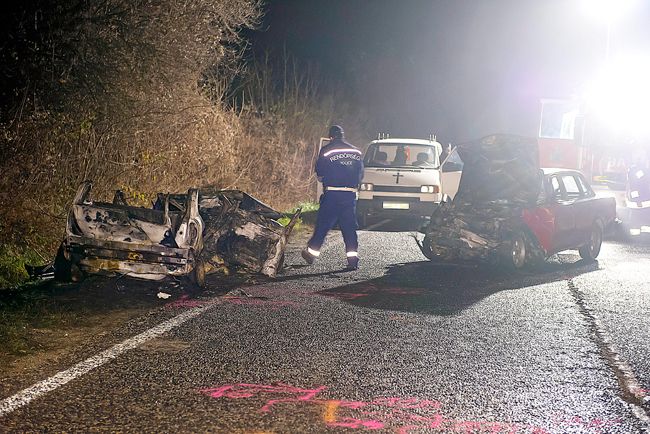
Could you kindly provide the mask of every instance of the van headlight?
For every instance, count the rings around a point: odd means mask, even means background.
[[[439,186],[435,185],[425,185],[421,186],[421,193],[439,193]]]
[[[360,187],[360,190],[363,191],[372,191],[374,187],[375,186],[371,183],[362,183]]]

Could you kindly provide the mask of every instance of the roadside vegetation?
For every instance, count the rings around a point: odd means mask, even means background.
[[[318,72],[301,68],[286,55],[245,62],[246,44],[240,31],[257,27],[263,10],[260,0],[199,0],[194,2],[109,0],[105,2],[30,2],[11,12],[12,25],[3,31],[12,36],[0,51],[0,70],[9,79],[3,86],[4,101],[0,113],[0,233],[0,288],[14,285],[25,280],[24,263],[42,263],[52,258],[64,231],[67,209],[80,182],[92,179],[94,198],[110,199],[115,188],[125,192],[130,203],[150,206],[157,192],[185,192],[189,187],[214,186],[247,191],[278,209],[287,210],[304,201],[313,200],[315,185],[312,170],[319,138],[331,122],[343,122],[351,138],[365,138],[366,121],[346,100],[337,85],[318,80]]]

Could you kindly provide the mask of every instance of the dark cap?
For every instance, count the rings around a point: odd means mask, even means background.
[[[329,137],[332,138],[339,138],[339,139],[343,138],[344,134],[343,128],[341,126],[337,125],[332,125],[329,129]]]

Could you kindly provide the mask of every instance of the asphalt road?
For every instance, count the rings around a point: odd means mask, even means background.
[[[481,266],[431,264],[421,255],[410,232],[361,231],[361,269],[342,273],[345,256],[339,233],[332,233],[317,264],[304,266],[296,244],[287,252],[287,272],[273,281],[242,288],[228,296],[216,296],[219,280],[209,280],[212,290],[197,298],[175,297],[165,306],[113,333],[115,346],[99,341],[78,350],[80,365],[61,367],[62,373],[43,373],[43,383],[0,401],[0,432],[218,432],[253,433],[352,432],[570,433],[649,433],[650,343],[649,246],[605,243],[598,263],[585,263],[572,251],[557,256],[536,272],[506,274]]]

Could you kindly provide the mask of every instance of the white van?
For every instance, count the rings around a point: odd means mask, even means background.
[[[368,218],[379,217],[385,218],[418,217],[429,217],[445,196],[453,197],[458,189],[462,167],[462,162],[454,149],[441,162],[442,145],[434,140],[388,138],[372,141],[368,146],[364,156],[364,176],[359,193],[359,199],[357,203],[357,215],[360,228],[368,225]]]

